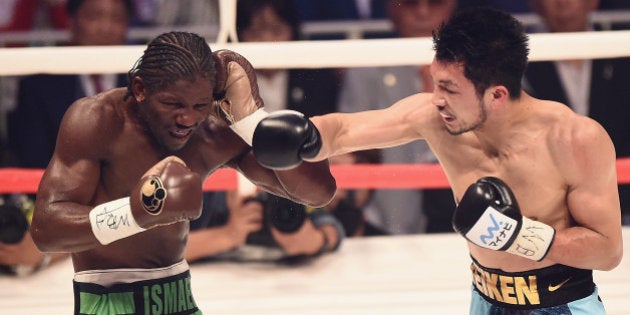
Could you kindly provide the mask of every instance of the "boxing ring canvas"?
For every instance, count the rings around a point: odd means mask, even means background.
[[[385,315],[430,314],[468,314],[468,304],[470,300],[471,278],[469,270],[470,261],[464,239],[455,233],[444,234],[372,237],[347,239],[339,251],[319,258],[308,264],[294,266],[260,263],[212,262],[191,265],[193,295],[203,314],[258,315],[280,315],[381,314]],[[20,277],[0,276],[0,314],[69,314],[73,313],[72,268],[69,258],[33,276]],[[595,280],[609,315],[630,315],[630,227],[623,227],[625,257],[617,268],[608,272],[595,271]]]

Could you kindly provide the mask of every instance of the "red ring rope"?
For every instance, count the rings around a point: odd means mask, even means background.
[[[337,181],[338,188],[351,189],[363,188],[386,189],[411,189],[448,188],[449,184],[440,165],[436,164],[358,164],[356,165],[332,165],[331,170]],[[0,193],[35,193],[43,172],[41,169],[0,168]],[[237,179],[236,172],[231,169],[219,169],[204,182],[204,191],[230,190],[237,188]],[[618,184],[630,184],[630,158],[619,158],[617,163]]]

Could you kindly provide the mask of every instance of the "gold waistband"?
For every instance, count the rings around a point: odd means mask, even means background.
[[[471,267],[474,287],[484,298],[492,303],[522,308],[529,308],[546,307],[564,304],[574,300],[583,298],[591,294],[594,289],[594,284],[591,270],[579,269],[562,265],[555,265],[541,269],[512,273],[490,268],[483,267],[477,262],[473,260]]]

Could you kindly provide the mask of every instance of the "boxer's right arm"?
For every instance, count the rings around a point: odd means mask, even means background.
[[[293,168],[297,166],[305,159],[315,157],[321,149],[322,143],[319,131],[311,121],[299,112],[283,110],[271,114],[259,122],[254,132],[252,146],[254,155],[259,163],[267,168],[280,170]]]
[[[119,141],[115,132],[122,129],[114,114],[95,104],[86,104],[85,100],[74,103],[68,110],[62,121],[54,154],[40,182],[30,230],[33,240],[39,249],[44,252],[78,252],[92,249],[102,245],[95,235],[88,214],[101,203],[108,203],[94,200],[106,194],[101,171],[103,166],[102,161],[108,158],[114,142]],[[170,209],[178,205],[175,196],[186,194],[186,198],[193,202],[201,202],[201,198],[194,197],[201,191],[200,181],[180,170],[178,165],[164,165],[152,167],[146,176],[159,176],[163,184],[170,190],[166,205]],[[167,218],[161,214],[157,216],[142,213],[141,205],[132,211],[139,229],[149,228],[154,225],[165,223]],[[172,214],[167,220],[174,220],[199,215],[194,213],[196,206],[185,206],[185,214]],[[133,201],[129,197],[130,208],[132,203],[140,204],[140,197],[136,195],[137,201]],[[122,221],[108,221],[114,225]]]
[[[259,156],[265,159],[261,164],[271,165],[276,169],[289,169],[298,165],[302,160],[312,162],[324,160],[329,157],[350,152],[399,146],[416,140],[423,139],[422,130],[431,128],[437,115],[437,111],[431,101],[431,94],[421,93],[408,97],[397,102],[388,108],[351,113],[332,113],[311,118],[281,117],[274,118],[271,115],[261,120],[254,136],[254,150],[260,162]],[[288,141],[284,141],[280,144],[274,143],[274,139],[295,139]],[[288,147],[281,149],[275,147],[283,145]],[[268,148],[264,148],[269,143],[273,144]],[[257,139],[266,139],[258,143]]]

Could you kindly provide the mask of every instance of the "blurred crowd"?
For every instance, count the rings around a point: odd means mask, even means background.
[[[245,42],[281,42],[335,37],[324,34],[303,34],[304,22],[330,21],[389,20],[393,31],[363,34],[367,37],[426,37],[458,8],[479,5],[493,6],[513,13],[538,15],[540,23],[531,27],[530,32],[593,32],[604,28],[621,29],[628,28],[630,21],[603,26],[592,22],[592,12],[630,9],[630,2],[619,0],[535,0],[523,1],[469,0],[238,0],[237,29],[239,40]],[[128,38],[130,28],[211,26],[219,24],[219,0],[5,0],[0,3],[0,32],[43,30],[68,30],[69,39],[54,45],[110,45],[141,44]],[[313,116],[333,112],[353,112],[387,107],[397,100],[416,92],[431,92],[433,87],[426,64],[405,66],[335,69],[266,69],[256,71],[260,92],[268,111],[291,109]],[[58,130],[64,112],[74,100],[116,87],[126,86],[126,75],[85,73],[69,75],[39,74],[21,77],[0,77],[0,161],[2,166],[45,168],[54,149]],[[410,190],[364,190],[338,191],[333,203],[322,209],[305,209],[310,228],[326,230],[333,252],[346,237],[452,232],[451,219],[455,204],[450,189]],[[630,156],[630,123],[630,58],[585,60],[564,60],[531,63],[523,79],[527,92],[539,98],[560,101],[600,122],[609,133],[616,147],[618,157]],[[201,241],[191,234],[189,260],[204,260],[219,257],[246,259],[241,249],[244,244],[271,244],[285,253],[292,253],[291,240],[283,240],[269,233],[261,235],[264,224],[257,223],[268,209],[278,206],[279,200],[271,206],[267,198],[251,198],[233,191],[206,193],[202,218],[190,225]],[[395,148],[337,156],[330,161],[334,164],[379,163],[437,163],[429,147],[422,141]],[[25,247],[23,258],[4,258],[17,249],[0,242],[0,266],[27,265],[32,271],[58,259],[37,253],[27,233],[12,244]],[[32,210],[32,195],[5,195],[0,202],[5,216],[5,206],[13,205],[26,214]],[[624,224],[630,224],[630,187],[619,185]],[[8,47],[32,45],[28,43],[11,43]],[[208,245],[207,239],[220,240]],[[283,207],[301,207],[293,204]]]

